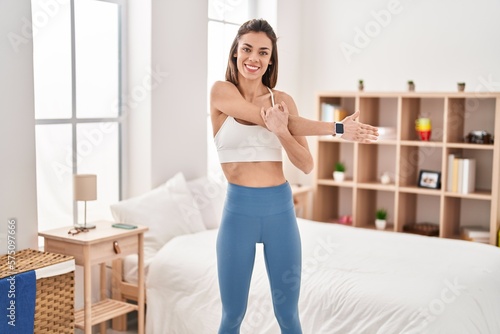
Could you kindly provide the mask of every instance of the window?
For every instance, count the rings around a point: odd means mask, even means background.
[[[56,1],[32,0],[35,90],[36,158],[38,216],[39,230],[45,230],[83,222],[83,203],[73,202],[73,174],[97,174],[97,201],[87,202],[87,222],[111,218],[109,205],[120,200],[121,178],[121,76],[121,51],[123,5],[121,0],[86,0]]]

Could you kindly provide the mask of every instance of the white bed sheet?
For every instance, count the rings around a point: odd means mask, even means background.
[[[304,334],[421,333],[482,333],[500,333],[500,249],[493,246],[470,242],[364,229],[299,219],[303,254],[302,282],[299,306],[302,325]],[[221,313],[216,267],[215,245],[217,230],[208,231],[177,237],[165,245],[152,260],[147,277],[147,301],[146,331],[150,334],[208,334],[217,332]],[[261,245],[258,244],[247,312],[241,330],[241,334],[276,334],[280,332],[274,316]],[[293,272],[287,278],[294,279]]]

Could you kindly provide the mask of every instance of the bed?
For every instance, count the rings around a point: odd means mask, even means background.
[[[318,334],[379,333],[500,333],[500,249],[494,246],[458,240],[436,238],[410,234],[379,231],[298,219],[302,243],[303,257],[302,280],[299,308],[304,333]],[[221,315],[216,269],[215,243],[217,235],[217,227],[177,235],[171,238],[149,257],[146,285],[147,297],[146,331],[151,334],[192,334],[216,333]],[[270,291],[262,255],[262,246],[258,244],[247,312],[240,333],[280,334],[273,312]],[[123,281],[134,282],[134,258],[128,258],[123,267]],[[292,267],[285,279],[293,281],[297,277]],[[116,219],[125,219],[127,215],[114,213]]]

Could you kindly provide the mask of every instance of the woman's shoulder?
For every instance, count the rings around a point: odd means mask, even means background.
[[[228,81],[224,81],[220,80],[219,81],[215,81],[212,85],[212,90],[229,90],[236,89],[236,86],[232,83]]]
[[[274,89],[272,89],[275,99],[275,101],[279,103],[279,102],[283,101],[287,104],[294,103],[292,96],[287,93],[286,92]]]
[[[239,92],[235,85],[232,83],[228,81],[217,81],[212,84],[212,85],[210,94],[212,99],[214,98],[221,97],[226,97],[231,94],[235,94],[239,93]]]

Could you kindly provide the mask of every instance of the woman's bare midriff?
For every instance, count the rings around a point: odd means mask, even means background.
[[[282,162],[272,162],[267,161],[263,162],[245,162],[225,163],[221,164],[225,176],[229,183],[251,187],[267,187],[280,185],[286,182],[285,175],[284,177]]]

